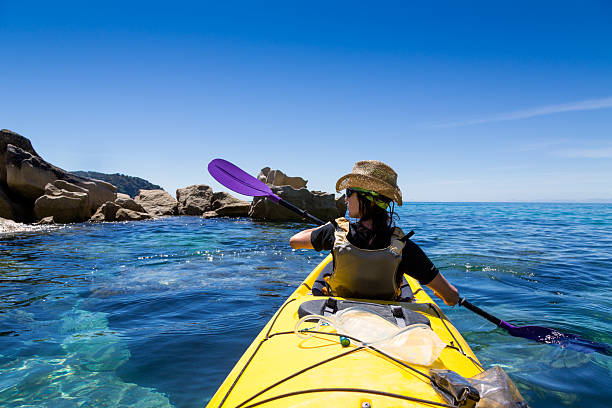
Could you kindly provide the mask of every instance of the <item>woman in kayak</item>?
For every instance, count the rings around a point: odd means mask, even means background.
[[[380,161],[367,160],[355,163],[352,172],[340,178],[336,184],[337,193],[346,189],[345,200],[348,206],[348,217],[360,219],[353,223],[342,217],[317,228],[304,230],[291,237],[290,244],[294,249],[303,248],[332,251],[334,262],[333,273],[324,280],[328,283],[322,289],[322,294],[356,298],[393,299],[399,297],[403,274],[405,273],[432,289],[435,295],[442,299],[447,305],[455,305],[460,298],[457,289],[447,281],[417,244],[410,241],[400,228],[393,226],[394,204],[402,205],[402,195],[397,183],[397,175],[393,169]]]

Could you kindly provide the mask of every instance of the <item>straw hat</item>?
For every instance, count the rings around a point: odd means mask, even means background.
[[[352,172],[340,178],[336,184],[336,191],[339,192],[347,188],[354,187],[376,192],[395,201],[398,205],[402,206],[402,195],[400,189],[397,185],[397,173],[390,167],[382,162],[374,160],[357,161],[353,167]]]

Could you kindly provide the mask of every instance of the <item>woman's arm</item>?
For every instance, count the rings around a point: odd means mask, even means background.
[[[457,289],[451,284],[446,280],[442,273],[438,273],[434,279],[429,283],[426,286],[433,290],[434,294],[445,302],[448,306],[454,306],[459,300],[459,294]]]
[[[311,232],[317,228],[312,228],[305,230],[299,232],[290,238],[290,244],[293,249],[314,249],[311,241]]]

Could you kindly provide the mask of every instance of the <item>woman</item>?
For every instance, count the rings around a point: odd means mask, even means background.
[[[402,195],[397,183],[397,175],[393,169],[380,161],[369,160],[356,162],[351,173],[340,178],[336,184],[336,192],[346,189],[345,200],[348,206],[348,216],[360,220],[351,224],[343,217],[317,228],[301,231],[290,238],[290,245],[295,249],[305,248],[318,250],[331,250],[334,258],[334,271],[327,281],[332,295],[357,298],[393,299],[399,296],[402,279],[405,273],[432,289],[435,295],[451,306],[458,302],[459,296],[457,289],[448,282],[419,247],[405,236],[401,229],[393,226],[394,204],[402,205]]]

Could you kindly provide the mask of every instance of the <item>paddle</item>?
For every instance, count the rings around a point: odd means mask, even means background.
[[[302,218],[307,219],[319,225],[323,225],[324,221],[295,206],[273,193],[269,186],[228,161],[221,159],[214,159],[209,163],[208,168],[209,173],[220,183],[231,190],[244,195],[258,197],[264,197],[300,215]]]
[[[463,298],[459,301],[460,305],[481,316],[503,329],[513,336],[520,337],[548,344],[555,344],[585,352],[591,352],[595,351],[603,354],[612,355],[612,349],[609,345],[582,339],[576,335],[562,333],[556,330],[538,326],[525,326],[521,327],[515,326],[493,316]],[[244,195],[259,197],[265,197],[282,206],[319,225],[325,224],[324,222],[281,198],[272,192],[269,186],[226,160],[220,159],[213,159],[208,166],[209,173],[220,183],[231,190]]]
[[[554,344],[565,347],[584,352],[597,352],[608,355],[612,355],[612,347],[607,344],[591,341],[583,339],[576,335],[563,333],[553,329],[539,326],[515,326],[490,314],[469,302],[463,297],[459,302],[460,305],[488,320],[499,327],[503,329],[513,336],[528,339],[547,344]]]

